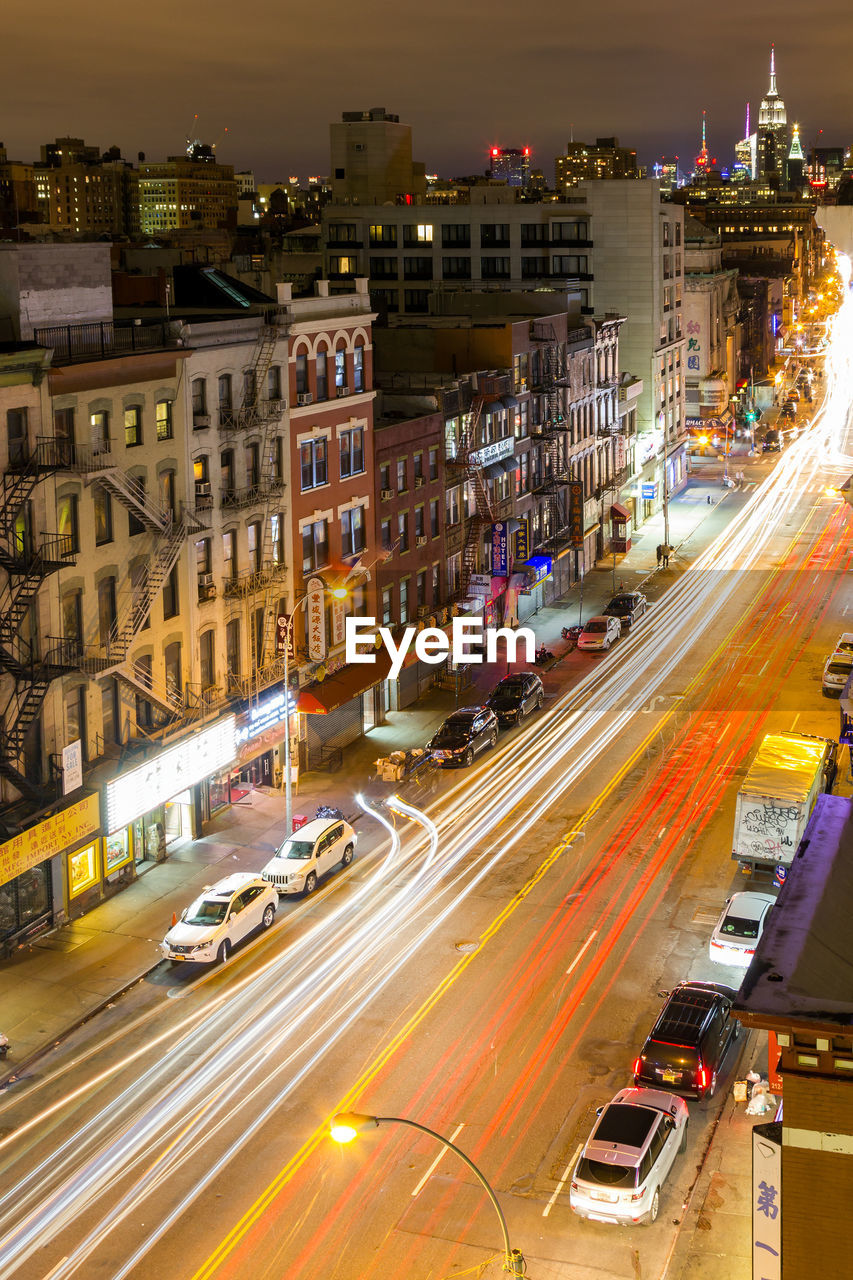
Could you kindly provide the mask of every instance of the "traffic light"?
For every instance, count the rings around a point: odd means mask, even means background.
[[[756,420],[756,412],[753,410],[747,410],[745,414],[745,419],[747,423],[754,423]]]

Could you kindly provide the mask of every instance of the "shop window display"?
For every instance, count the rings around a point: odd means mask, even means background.
[[[68,875],[69,897],[74,898],[100,882],[100,873],[97,843],[93,843],[85,848],[68,855]]]
[[[125,828],[107,837],[105,841],[105,865],[104,874],[108,877],[114,872],[130,863],[132,859],[132,853],[129,829]]]

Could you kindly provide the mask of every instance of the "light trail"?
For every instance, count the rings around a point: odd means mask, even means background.
[[[569,787],[596,762],[617,735],[672,675],[738,585],[734,570],[753,571],[765,579],[781,571],[770,562],[768,548],[782,530],[794,494],[800,494],[828,468],[851,468],[841,445],[851,409],[853,316],[848,295],[832,326],[825,401],[810,427],[787,451],[719,538],[623,641],[529,730],[494,753],[489,765],[448,791],[434,820],[397,800],[396,812],[416,821],[429,840],[427,855],[420,853],[423,835],[405,841],[377,809],[369,812],[389,831],[389,854],[356,892],[289,947],[181,1022],[174,1035],[168,1066],[155,1062],[52,1152],[13,1180],[6,1170],[6,1191],[0,1198],[0,1277],[11,1277],[23,1262],[79,1219],[79,1205],[85,1202],[90,1230],[53,1268],[56,1280],[76,1274],[110,1233],[180,1173],[188,1185],[168,1213],[143,1231],[116,1280],[130,1271],[306,1080],[394,977],[425,948],[457,910]],[[91,1093],[91,1087],[76,1090],[28,1124],[29,1133]],[[236,1121],[241,1130],[217,1159],[198,1159],[207,1142],[232,1132]],[[166,1041],[158,1037],[96,1080],[126,1069]],[[357,961],[361,987],[348,996],[343,986]],[[0,1149],[13,1150],[24,1129],[0,1142]],[[188,1054],[198,1055],[200,1036],[207,1046],[197,1058],[175,1069]],[[407,883],[395,886],[389,881],[411,871]],[[519,813],[533,793],[536,804]],[[259,1108],[248,1119],[248,1102]]]

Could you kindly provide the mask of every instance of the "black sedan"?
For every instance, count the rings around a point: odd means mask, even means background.
[[[477,752],[495,746],[498,736],[498,720],[493,711],[486,705],[459,709],[448,717],[427,746],[431,759],[440,766],[455,765],[470,766]]]
[[[542,707],[544,700],[544,691],[542,681],[538,674],[531,672],[518,672],[506,676],[491,692],[487,704],[494,712],[501,726],[509,726],[521,723],[527,714]]]
[[[627,629],[647,611],[647,599],[643,593],[638,591],[617,594],[612,598],[603,611],[603,615],[619,618],[623,631]]]

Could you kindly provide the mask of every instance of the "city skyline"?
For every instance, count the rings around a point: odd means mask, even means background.
[[[257,0],[246,28],[270,30],[270,40],[234,40],[223,6],[216,0],[201,28],[162,10],[156,3],[149,24],[132,32],[135,64],[155,68],[154,81],[125,74],[127,32],[120,19],[85,10],[73,29],[51,0],[37,61],[23,57],[10,68],[1,137],[11,159],[34,160],[41,144],[61,135],[80,136],[103,150],[115,144],[133,163],[141,150],[149,160],[181,153],[193,126],[205,142],[217,142],[220,162],[254,171],[261,182],[328,172],[328,126],[345,111],[383,105],[413,128],[414,155],[444,177],[485,171],[491,145],[532,147],[534,164],[548,176],[571,133],[579,141],[615,134],[649,166],[663,154],[695,155],[704,109],[707,113],[709,154],[726,166],[742,133],[746,101],[756,106],[766,89],[770,42],[776,40],[778,85],[807,150],[822,128],[825,144],[846,145],[853,130],[853,111],[840,116],[832,87],[842,81],[845,34],[853,35],[853,16],[827,2],[817,20],[792,41],[793,8],[738,16],[737,40],[721,22],[700,36],[693,14],[668,15],[660,40],[652,41],[643,19],[624,3],[609,15],[606,30],[595,13],[573,15],[570,29],[557,28],[558,10],[529,33],[513,31],[514,10],[503,0],[489,9],[489,27],[513,38],[491,44],[478,12],[433,5],[428,23],[384,23],[381,10],[339,11],[335,43],[324,48],[312,33],[293,33]],[[11,19],[10,45],[26,49],[26,21],[21,12]],[[414,78],[408,53],[416,41],[422,73]],[[818,47],[828,21],[837,35],[827,50]]]

